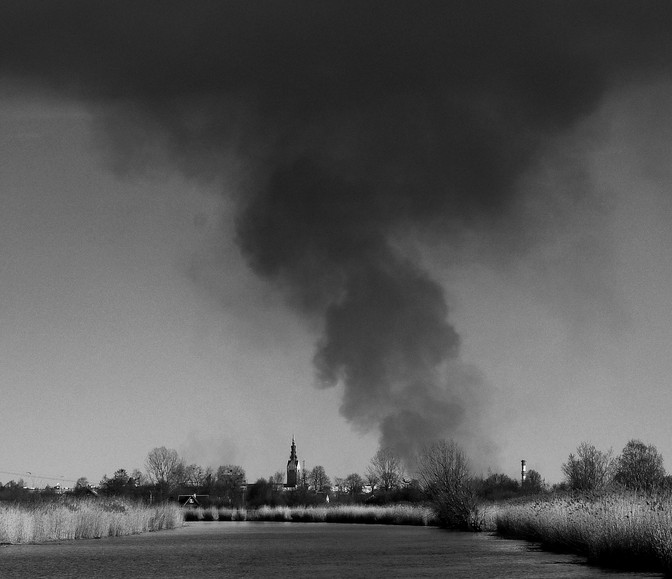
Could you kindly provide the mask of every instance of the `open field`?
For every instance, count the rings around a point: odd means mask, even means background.
[[[526,539],[540,543],[546,549],[577,553],[586,556],[591,563],[620,568],[632,568],[672,572],[672,498],[668,496],[646,496],[634,494],[607,493],[566,496],[552,496],[531,501],[506,503],[493,507],[489,517],[490,525],[494,524],[497,533],[505,537]]]
[[[405,505],[375,506],[352,505],[344,506],[337,505],[325,507],[264,507],[254,510],[220,508],[196,508],[185,512],[185,520],[218,520],[277,521],[300,522],[330,522],[374,524],[421,525],[427,526],[436,524],[434,512],[430,507]]]
[[[161,504],[152,506],[116,499],[105,500],[97,499],[63,499],[65,500],[26,504],[0,504],[0,543],[38,543],[61,540],[126,535],[178,527],[183,524],[183,511],[175,504]]]

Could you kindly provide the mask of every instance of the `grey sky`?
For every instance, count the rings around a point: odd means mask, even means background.
[[[176,447],[192,462],[241,463],[255,478],[281,469],[292,433],[307,463],[323,464],[333,477],[363,470],[379,439],[411,458],[418,446],[437,436],[453,436],[470,449],[478,468],[510,471],[521,457],[552,481],[558,478],[560,462],[584,439],[618,450],[632,436],[665,447],[669,332],[667,328],[669,137],[669,7],[664,3],[636,4],[627,2],[469,3],[228,2],[178,3],[72,3],[9,2],[0,7],[3,141],[3,276],[7,404],[6,436],[16,438],[8,470],[60,470],[67,463],[74,477],[139,466],[152,446]]]

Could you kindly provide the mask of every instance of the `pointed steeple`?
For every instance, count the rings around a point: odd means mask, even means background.
[[[294,436],[292,436],[292,441],[290,453],[290,457],[287,464],[287,474],[286,487],[290,488],[294,488],[298,485],[299,479],[299,473],[300,467],[298,457],[296,451],[296,446]]]

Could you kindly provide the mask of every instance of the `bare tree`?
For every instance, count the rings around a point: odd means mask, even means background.
[[[187,486],[195,488],[204,487],[212,477],[212,470],[210,467],[203,469],[200,465],[194,464],[186,465],[182,470],[182,478],[181,482]]]
[[[338,492],[339,493],[344,493],[348,492],[346,490],[345,479],[341,477],[335,477],[334,481],[333,482],[332,490],[334,490]]]
[[[646,445],[641,441],[632,439],[627,443],[617,461],[615,481],[630,489],[650,492],[661,485],[665,477],[665,472],[662,456],[654,445]]]
[[[309,477],[309,481],[315,491],[318,492],[325,490],[331,487],[331,480],[327,475],[325,470],[323,466],[317,465],[310,472]]]
[[[466,530],[480,530],[482,522],[477,505],[477,499],[472,476],[468,459],[463,450],[453,441],[440,440],[423,448],[418,458],[418,476],[423,489],[428,495],[433,503],[442,526]]]
[[[184,468],[184,464],[175,450],[164,447],[159,447],[151,450],[148,454],[145,464],[149,478],[153,483],[172,487],[180,483],[183,475]]]
[[[567,462],[562,465],[562,471],[570,488],[574,490],[600,490],[612,482],[615,472],[616,463],[611,448],[607,451],[600,451],[593,445],[587,442],[582,442],[577,449],[576,455],[570,454]]]
[[[242,504],[244,499],[243,486],[246,480],[246,475],[245,471],[242,467],[237,465],[227,464],[218,467],[215,476],[215,482],[214,489],[216,494],[231,505]]]
[[[134,480],[137,486],[141,486],[147,484],[148,484],[147,476],[140,471],[140,470],[136,468],[131,472],[131,476]]]
[[[348,493],[353,496],[356,496],[362,493],[362,490],[364,485],[364,481],[360,475],[356,473],[352,473],[345,478],[344,483]]]
[[[235,484],[243,484],[246,478],[245,470],[241,466],[228,464],[226,465],[219,466],[216,472],[215,478],[218,483],[227,483],[233,480]]]
[[[378,486],[379,481],[378,477],[375,473],[371,471],[369,466],[365,475],[365,480],[366,484],[370,487],[371,491],[375,490]]]
[[[401,460],[390,448],[381,448],[371,460],[367,470],[367,478],[381,490],[388,491],[398,488],[402,483],[404,476],[404,471]]]

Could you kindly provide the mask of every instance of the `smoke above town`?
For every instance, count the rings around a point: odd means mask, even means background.
[[[194,178],[208,181],[235,172],[236,188],[225,192],[237,206],[236,240],[251,269],[281,290],[294,308],[321,327],[314,358],[318,384],[343,387],[341,414],[358,429],[379,431],[381,445],[399,451],[410,466],[417,448],[434,439],[451,436],[482,453],[494,452],[478,421],[490,402],[489,388],[476,370],[460,361],[460,338],[444,290],[409,245],[438,241],[458,250],[466,244],[479,244],[488,259],[503,260],[534,245],[543,211],[529,212],[520,184],[561,136],[593,112],[611,90],[670,71],[670,5],[665,2],[438,2],[296,1],[104,2],[5,1],[0,8],[0,72],[4,83],[28,91],[45,91],[86,103],[93,111],[109,145],[108,153],[118,171],[143,170],[158,158]],[[552,193],[576,199],[587,192],[582,185]],[[560,207],[547,192],[535,200],[536,206]],[[578,184],[582,167],[574,167]]]

